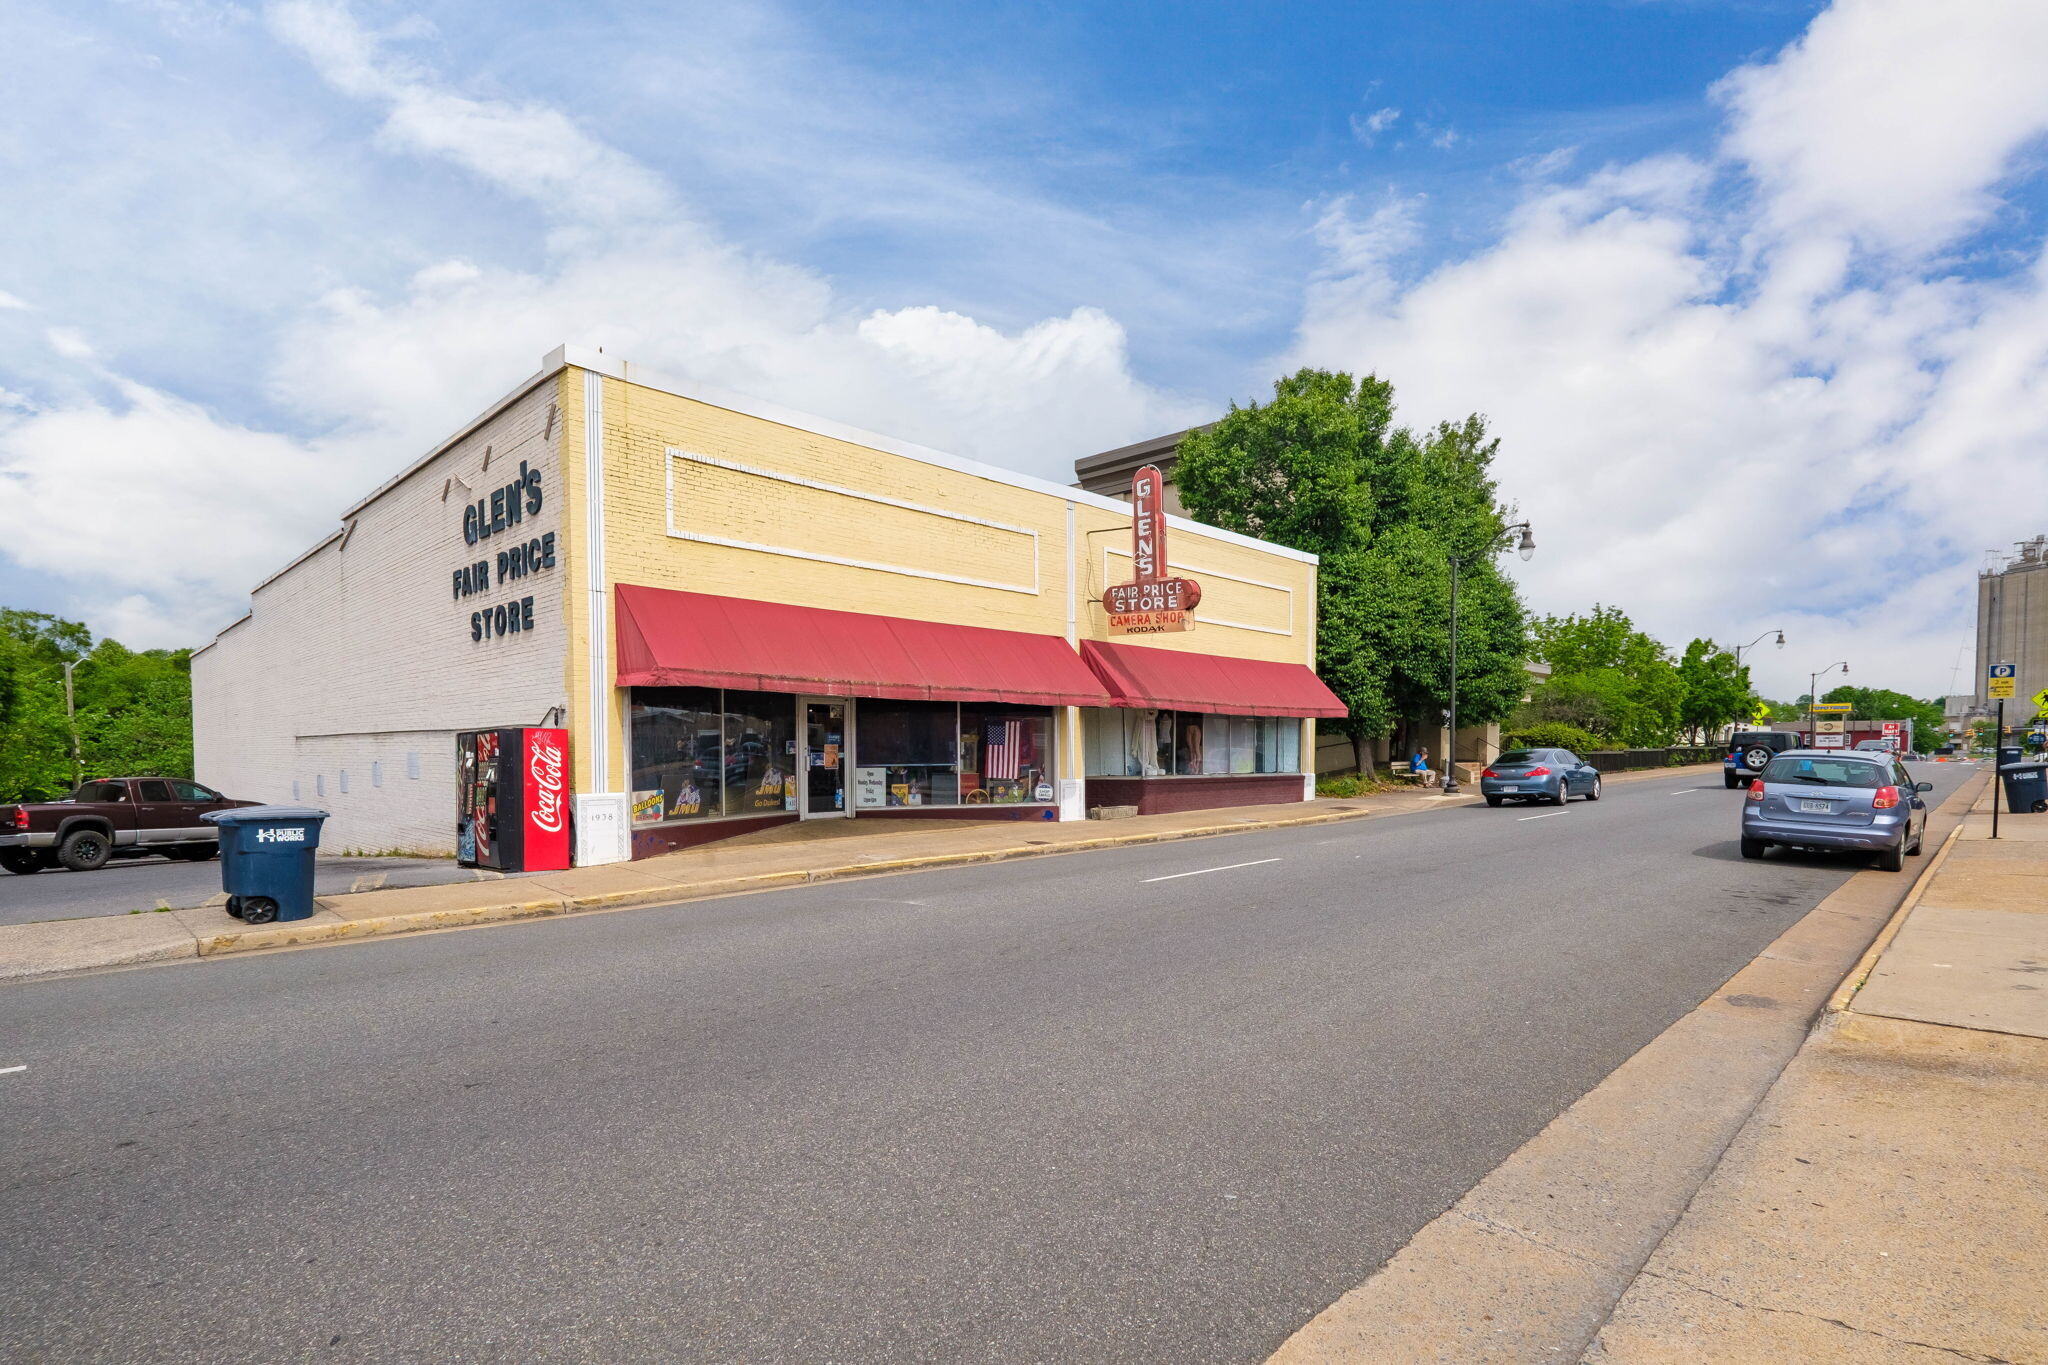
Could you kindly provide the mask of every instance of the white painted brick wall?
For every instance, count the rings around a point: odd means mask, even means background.
[[[559,465],[560,420],[548,424],[558,388],[552,378],[537,386],[360,511],[345,545],[332,542],[254,593],[250,615],[192,660],[197,778],[237,798],[317,805],[333,813],[323,837],[323,851],[401,849],[453,853],[456,796],[453,734],[465,728],[541,723],[550,708],[566,705],[566,497]],[[463,539],[463,507],[516,479],[521,460],[542,471],[543,508],[516,529],[470,547]],[[557,536],[557,567],[520,580],[496,584],[495,551],[550,531]],[[534,598],[534,632],[472,642],[470,612],[531,594]],[[483,595],[455,600],[452,572],[472,560],[493,560],[493,586]],[[409,756],[416,754],[419,778],[408,777]]]

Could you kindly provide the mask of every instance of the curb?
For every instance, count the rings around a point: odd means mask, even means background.
[[[505,905],[406,913],[333,923],[304,921],[201,940],[197,956],[205,957],[322,942],[331,942],[661,904],[676,904],[822,882],[1181,841],[1189,839],[1323,825],[1479,804],[1484,799],[1477,794],[1439,799],[1435,805],[1392,811],[1369,808],[1112,836],[1058,843],[920,856],[580,896],[540,898]],[[1602,775],[1606,782],[1692,775],[1720,769],[1718,763],[1637,770]],[[323,910],[342,897],[321,897]]]
[[[838,880],[1175,842],[1184,840],[1402,816],[1482,803],[1476,790],[1469,795],[1433,798],[1430,804],[1392,810],[1364,807],[1285,818],[1246,820],[1181,829],[1114,834],[1054,844],[1024,845],[738,876],[713,880],[581,895],[547,892],[497,904],[343,918],[334,907],[358,892],[316,898],[316,914],[308,920],[193,935],[193,941],[168,944],[89,963],[0,975],[0,984],[159,963],[512,922],[556,916],[691,902]],[[1607,783],[1702,774],[1719,768],[1719,764],[1631,770],[1602,776]]]
[[[577,896],[553,896],[500,905],[406,913],[339,921],[307,920],[200,939],[196,956],[203,958],[243,952],[566,915],[682,903],[832,881],[1180,841],[1185,839],[1323,825],[1414,812],[1362,810],[1281,820],[1271,820],[1089,839],[1048,846],[1024,846],[913,857]],[[1433,809],[1478,803],[1477,796],[1450,800]],[[342,897],[321,897],[317,902],[324,911]]]

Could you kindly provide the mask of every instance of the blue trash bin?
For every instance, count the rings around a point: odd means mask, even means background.
[[[313,914],[315,856],[327,811],[291,806],[253,806],[206,813],[200,818],[219,827],[223,890],[228,894],[228,913],[251,924],[304,919]]]
[[[2002,763],[1998,772],[2003,783],[2006,809],[2013,813],[2042,813],[2048,810],[2048,761]]]

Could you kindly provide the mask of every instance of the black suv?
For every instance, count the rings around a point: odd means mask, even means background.
[[[1746,784],[1748,780],[1761,775],[1764,769],[1778,753],[1801,747],[1803,737],[1794,732],[1774,731],[1739,731],[1730,738],[1728,752],[1723,759],[1725,787],[1732,789]]]

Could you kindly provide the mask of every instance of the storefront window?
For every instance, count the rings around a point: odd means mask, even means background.
[[[796,741],[793,699],[787,695],[725,691],[724,697],[724,813],[728,815],[759,814],[795,809]]]
[[[803,778],[796,717],[798,699],[790,695],[698,688],[635,688],[629,702],[633,821],[640,824],[796,811],[798,782]],[[1051,803],[1054,798],[1053,717],[1046,708],[867,699],[851,703],[853,739],[851,802],[856,808]],[[844,755],[828,751],[812,757],[834,767],[848,762]]]
[[[863,699],[859,704],[855,737],[857,805],[897,807],[1043,803],[1053,801],[1052,715],[1044,708]]]
[[[992,705],[961,707],[960,731],[959,800],[962,804],[1000,804],[1041,803],[1053,801],[1052,722],[1050,713],[1040,709]]]
[[[959,709],[956,703],[876,699],[859,703],[856,742],[859,767],[882,770],[879,788],[886,806],[951,805],[957,803],[956,762],[956,730]]]
[[[1300,721],[1292,718],[1096,707],[1085,712],[1087,776],[1147,776],[1300,772]]]
[[[634,689],[631,706],[632,812],[635,823],[698,818],[719,812],[722,786],[722,710],[719,690],[707,688]]]
[[[629,706],[632,771],[631,808],[635,824],[793,810],[795,747],[794,701],[790,696],[703,688],[635,688]]]

